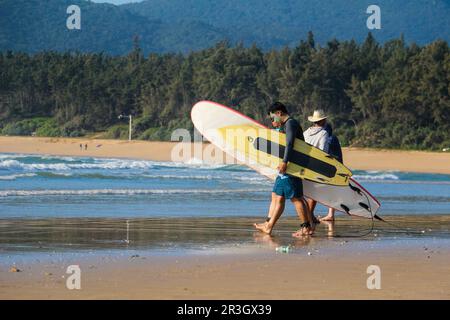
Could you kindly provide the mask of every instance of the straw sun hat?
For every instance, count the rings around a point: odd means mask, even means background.
[[[315,110],[312,116],[308,116],[308,121],[313,122],[318,122],[322,120],[327,118],[323,110]]]

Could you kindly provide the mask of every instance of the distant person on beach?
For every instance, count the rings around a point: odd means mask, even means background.
[[[339,142],[336,137],[333,138],[332,134],[332,130],[331,126],[327,122],[327,117],[322,110],[315,110],[312,116],[308,116],[308,120],[314,124],[304,132],[305,143],[306,142],[315,147],[323,151],[332,155],[342,162],[342,152]],[[314,222],[319,222],[317,218],[314,215],[314,211],[317,204],[316,200],[310,199],[306,199]],[[321,221],[334,221],[334,208],[329,208],[327,216],[321,219]],[[336,142],[339,144],[339,147],[337,147]],[[333,142],[332,150],[330,148]],[[331,154],[330,151],[332,151],[334,154]]]
[[[87,150],[88,146],[89,145],[85,144],[85,150]]]
[[[82,144],[78,145],[80,146],[80,150],[84,149],[83,148]]]
[[[255,228],[260,231],[267,234],[271,234],[273,228],[283,212],[285,205],[285,198],[290,199],[293,204],[302,223],[299,230],[292,235],[296,237],[306,235],[310,235],[314,232],[311,218],[306,201],[303,197],[303,188],[302,179],[290,175],[286,173],[287,166],[293,153],[294,142],[296,138],[303,140],[302,128],[296,120],[290,117],[286,107],[281,102],[276,102],[270,106],[268,113],[272,120],[272,124],[280,130],[286,133],[286,146],[282,162],[278,167],[279,172],[272,191],[272,199],[269,210],[269,216],[265,223],[254,224]]]

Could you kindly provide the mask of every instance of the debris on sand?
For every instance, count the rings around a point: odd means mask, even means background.
[[[9,270],[9,272],[15,273],[20,272],[22,271],[18,268],[14,266],[12,266]]]

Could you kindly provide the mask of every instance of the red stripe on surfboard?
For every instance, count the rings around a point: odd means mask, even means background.
[[[194,108],[198,104],[203,103],[207,103],[215,105],[221,107],[237,114],[258,125],[262,127],[270,130],[270,128],[266,126],[247,116],[236,110],[226,106],[220,104],[215,102],[205,100],[197,103],[192,107]],[[192,108],[191,110],[191,119],[192,117]]]
[[[219,107],[226,109],[237,114],[254,123],[262,127],[270,130],[270,128],[245,115],[238,111],[229,107],[220,104],[212,101],[205,100],[201,101],[200,101],[194,105],[194,106],[191,110],[191,119],[192,117],[192,111],[194,107],[201,103],[212,104]],[[381,207],[380,203],[371,193],[355,180],[350,177],[350,180],[363,190]],[[339,211],[346,212],[341,210],[337,209]]]

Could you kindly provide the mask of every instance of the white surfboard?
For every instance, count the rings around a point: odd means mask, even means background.
[[[273,180],[277,177],[277,171],[269,167],[260,164],[256,162],[250,162],[237,152],[234,147],[224,139],[218,129],[227,126],[248,125],[257,126],[263,128],[267,127],[233,109],[227,107],[210,101],[201,101],[194,105],[191,111],[191,118],[196,129],[208,140],[226,153],[234,157],[256,171]],[[313,199],[322,204],[353,216],[357,216],[367,218],[379,218],[376,214],[380,206],[379,201],[357,182],[350,178],[348,186],[339,186],[319,183],[308,180],[303,180],[304,195],[309,198]]]

